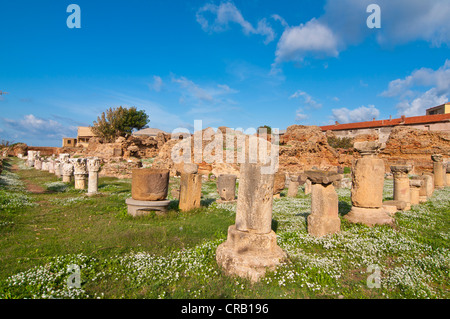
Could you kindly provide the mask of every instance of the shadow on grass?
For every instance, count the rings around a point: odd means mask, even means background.
[[[308,216],[312,213],[309,211],[305,211],[307,212],[301,212],[294,215],[300,217],[304,218],[306,227],[308,223]]]
[[[208,207],[217,200],[214,198],[208,198],[206,199],[201,199],[201,206],[204,207]]]
[[[352,206],[348,203],[344,201],[339,201],[338,206],[339,215],[344,216],[350,212]]]

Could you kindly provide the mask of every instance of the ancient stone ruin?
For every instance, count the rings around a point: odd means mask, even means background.
[[[286,177],[285,173],[281,172],[277,172],[274,176],[274,183],[273,194],[275,198],[280,198],[280,192],[284,190],[286,182]]]
[[[419,179],[412,179],[409,181],[410,185],[410,204],[413,205],[418,205],[420,202],[420,190],[422,186],[424,183],[424,181]]]
[[[393,194],[394,201],[403,202],[405,203],[405,208],[402,210],[409,210],[411,207],[411,202],[410,183],[408,173],[412,170],[412,166],[408,165],[398,165],[394,166],[391,166],[391,170],[393,174],[393,185],[394,189]]]
[[[241,165],[235,225],[231,225],[228,230],[228,236],[226,242],[218,246],[216,253],[216,259],[218,264],[222,267],[226,274],[249,278],[252,281],[257,281],[264,276],[267,269],[273,269],[287,258],[287,254],[277,245],[276,235],[271,228],[272,220],[272,211],[274,180],[274,174],[262,174],[261,171],[262,166],[255,163],[246,163]]]
[[[299,190],[300,183],[297,176],[291,176],[289,179],[289,183],[288,188],[287,197],[296,197],[298,193],[298,188]]]
[[[79,189],[82,190],[86,188],[86,183],[88,171],[87,170],[87,162],[85,158],[77,158],[71,160],[73,164],[74,170],[75,189]]]
[[[167,200],[169,177],[169,170],[146,168],[142,168],[138,169],[133,169],[132,173],[131,198],[126,199],[126,203],[128,206],[128,213],[134,217],[137,216],[145,215],[153,211],[159,214],[163,214],[167,212],[168,205],[170,204],[170,200]]]
[[[91,158],[87,160],[88,180],[88,190],[87,194],[89,195],[93,195],[97,193],[98,191],[98,177],[101,166],[101,161],[97,158]]]
[[[179,209],[184,212],[201,207],[201,196],[202,178],[202,174],[198,174],[198,166],[195,164],[184,164],[184,171],[181,175],[180,182]]]
[[[441,189],[445,186],[446,182],[446,173],[444,169],[443,158],[442,154],[434,154],[431,156],[433,163],[434,184],[434,185],[436,189]]]
[[[361,158],[357,159],[354,164],[352,171],[352,185],[351,194],[352,206],[351,211],[343,217],[353,223],[361,223],[370,226],[384,224],[393,224],[394,220],[383,207],[383,193],[385,169],[384,161],[376,156],[382,145],[377,142],[372,141],[370,142],[359,142],[354,144],[354,148],[361,154]]]
[[[341,175],[333,172],[315,171],[307,171],[305,173],[312,183],[311,192],[311,214],[307,217],[308,231],[309,234],[316,237],[320,237],[340,232],[340,228],[341,222],[338,213],[338,196],[333,185],[334,182],[339,181],[342,177]]]
[[[218,176],[217,183],[217,190],[221,199],[216,202],[233,202],[235,201],[236,191],[236,184],[237,176],[233,174],[222,174]]]
[[[66,183],[71,183],[73,174],[74,172],[74,166],[71,162],[67,160],[68,161],[63,162],[62,169],[62,173],[61,171],[62,177],[62,181]]]

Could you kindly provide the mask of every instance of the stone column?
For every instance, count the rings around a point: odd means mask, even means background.
[[[410,185],[410,204],[413,205],[418,205],[420,202],[420,191],[421,187],[423,184],[423,180],[416,179],[412,179],[409,181]]]
[[[185,164],[185,167],[180,179],[179,209],[182,211],[188,211],[197,208],[201,208],[201,196],[202,178],[202,174],[198,174],[198,166],[188,165]]]
[[[166,199],[168,192],[169,174],[169,170],[163,169],[141,168],[137,169],[132,169],[132,198],[136,200],[145,201],[155,201],[162,200]]]
[[[410,193],[410,181],[408,175],[408,173],[412,170],[412,166],[408,165],[396,165],[390,167],[391,171],[393,175],[393,195],[394,201],[402,201],[406,203],[406,210],[410,209],[411,194]]]
[[[351,192],[352,208],[350,212],[343,217],[353,223],[362,223],[369,226],[377,224],[394,224],[394,219],[383,209],[383,192],[385,169],[384,160],[375,157],[382,144],[377,142],[372,141],[370,142],[358,142],[354,143],[354,148],[363,156],[355,161],[352,170],[352,187]]]
[[[273,194],[275,198],[279,198],[280,196],[281,191],[283,191],[285,187],[286,183],[286,177],[285,173],[281,172],[277,172],[279,173],[275,173],[274,180],[274,185]]]
[[[48,171],[49,169],[49,162],[45,159],[43,159],[42,162],[41,170],[44,171]]]
[[[287,197],[296,197],[298,193],[298,189],[300,185],[300,182],[298,181],[298,177],[295,177],[290,179],[288,188]]]
[[[72,163],[68,161],[66,162],[64,162],[62,166],[62,181],[66,183],[70,183],[71,182],[74,171],[74,167]]]
[[[135,216],[145,215],[151,212],[154,212],[158,215],[165,215],[171,200],[167,200],[170,171],[167,169],[140,168],[132,170],[132,184],[131,188],[132,198],[125,199],[128,206],[128,214]]]
[[[42,159],[38,157],[35,157],[34,164],[34,168],[37,170],[41,170],[42,168]]]
[[[26,162],[28,167],[34,167],[35,163],[35,158],[36,154],[35,151],[28,151],[27,154],[27,162]]]
[[[48,172],[52,174],[55,174],[55,168],[54,170],[55,160],[52,158],[51,158],[48,163]]]
[[[341,221],[338,215],[338,206],[339,200],[333,184],[335,181],[339,181],[342,177],[341,175],[333,172],[315,171],[309,171],[304,173],[306,173],[312,184],[311,193],[311,213],[308,217],[308,233],[313,236],[320,237],[340,232]]]
[[[75,158],[77,159],[72,159],[72,162],[74,166],[74,169],[75,189],[85,189],[86,187],[86,181],[88,172],[87,171],[87,162],[85,158]]]
[[[88,195],[92,195],[97,193],[98,191],[98,175],[101,165],[101,161],[97,158],[92,158],[87,160],[88,178]]]
[[[434,179],[434,174],[429,172],[423,172],[421,177],[424,181],[427,199],[431,197],[433,195],[434,191],[434,184],[435,186]]]
[[[272,216],[272,210],[274,183],[274,174],[263,174],[261,171],[262,166],[258,164],[248,163],[242,163],[240,170],[240,175],[236,213],[236,224],[229,227],[227,241],[218,246],[216,253],[216,259],[227,275],[235,275],[248,278],[252,281],[255,282],[265,275],[267,269],[273,270],[280,263],[287,258],[286,253],[277,245],[276,238],[276,234],[271,230]]]
[[[57,178],[61,178],[62,176],[62,163],[57,160],[55,160],[54,167],[54,172]]]
[[[445,177],[446,172],[444,170],[443,158],[442,154],[435,154],[431,156],[433,161],[433,165],[434,183],[435,188],[441,189],[445,186],[445,182],[446,176]]]
[[[60,155],[59,153],[59,158],[58,158],[60,162],[67,162],[69,160],[70,156],[70,154],[66,153],[61,153]]]
[[[417,176],[417,175],[411,177],[411,180],[416,180],[420,181],[420,185],[418,193],[419,199],[419,203],[421,203],[426,202],[428,197],[427,194],[426,181],[424,177],[422,176]]]
[[[217,189],[221,199],[221,201],[229,202],[235,200],[236,192],[236,179],[237,179],[236,175],[230,174],[222,174],[218,176],[217,183]]]
[[[304,191],[305,195],[307,195],[311,193],[312,184],[310,180],[308,178],[305,182],[304,187],[305,185]]]

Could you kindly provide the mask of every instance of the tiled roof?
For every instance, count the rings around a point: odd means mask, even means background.
[[[333,130],[343,130],[356,129],[373,128],[386,127],[400,125],[407,125],[422,124],[442,122],[450,121],[450,114],[437,114],[435,115],[430,115],[410,117],[382,120],[371,121],[352,123],[321,126],[322,131]]]

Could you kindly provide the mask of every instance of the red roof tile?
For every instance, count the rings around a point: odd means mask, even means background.
[[[405,117],[404,120],[401,118],[382,120],[352,123],[322,126],[320,127],[322,131],[333,130],[345,130],[354,129],[373,128],[394,126],[402,124],[403,125],[423,124],[432,123],[450,121],[450,114],[438,114],[434,115],[430,115],[410,117]]]

